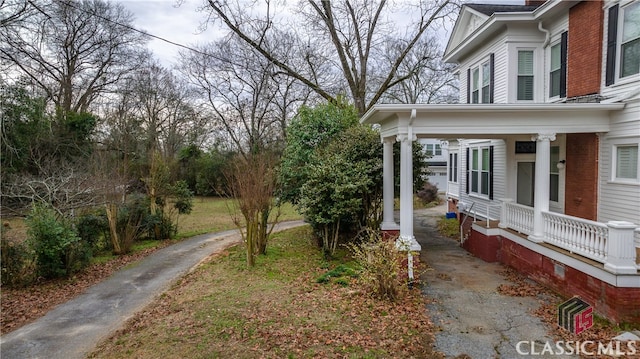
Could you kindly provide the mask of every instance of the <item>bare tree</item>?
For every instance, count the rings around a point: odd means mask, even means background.
[[[387,91],[411,77],[415,70],[401,66],[430,27],[452,14],[455,9],[455,0],[428,0],[408,4],[384,1],[345,1],[313,0],[301,1],[295,9],[283,9],[278,1],[266,0],[264,9],[252,11],[249,2],[208,0],[210,11],[209,19],[222,22],[228,29],[258,52],[283,73],[296,79],[327,100],[334,101],[341,92],[347,92],[361,115],[381,99]],[[296,48],[292,51],[286,51],[273,45],[277,43],[268,40],[284,36],[293,37]],[[406,25],[404,34],[392,20],[394,16],[400,18],[400,12],[412,21]],[[389,48],[388,44],[395,44],[397,48],[393,61],[389,61],[384,52]]]
[[[453,71],[453,66],[444,64],[442,60],[436,38],[431,37],[424,40],[420,40],[415,49],[406,59],[402,66],[404,72],[412,74],[407,79],[385,93],[382,98],[383,102],[400,103],[452,103],[457,102],[458,89],[456,76]],[[388,60],[393,62],[393,54],[401,50],[394,46],[388,52]]]
[[[201,47],[199,52],[183,53],[181,71],[197,89],[204,101],[203,106],[211,113],[215,126],[225,134],[226,138],[232,142],[236,151],[245,154],[267,148],[283,140],[287,123],[297,107],[309,98],[309,91],[305,86],[301,86],[297,80],[279,74],[277,68],[236,37],[232,37]]]
[[[114,86],[123,76],[139,65],[138,48],[146,42],[144,36],[131,28],[133,16],[120,4],[97,0],[72,1],[68,0],[30,0],[26,6],[31,10],[30,16],[21,20],[17,26],[3,26],[0,32],[0,60],[11,65],[12,69],[25,75],[53,101],[57,108],[65,112],[84,112],[88,110],[91,103]]]

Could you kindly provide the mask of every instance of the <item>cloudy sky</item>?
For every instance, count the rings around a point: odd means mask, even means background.
[[[204,4],[204,0],[119,0],[125,7],[134,13],[135,19],[134,26],[151,34],[174,42],[189,46],[198,43],[206,43],[214,40],[222,33],[211,26],[203,33],[199,29],[201,24],[206,17],[206,13],[198,12],[198,8]],[[176,61],[179,51],[185,51],[179,47],[157,39],[152,39],[149,43],[149,47],[160,60],[164,66],[169,67]],[[462,0],[466,2],[523,4],[525,0]],[[181,6],[176,6],[179,1]]]
[[[177,0],[119,0],[123,5],[133,13],[135,17],[134,26],[151,34],[174,42],[189,46],[198,43],[204,43],[214,40],[220,33],[211,27],[204,32],[199,31],[200,25],[205,18],[205,14],[196,10],[203,4],[203,0],[182,0],[180,6],[176,6]],[[176,60],[179,51],[186,51],[179,47],[157,39],[150,39],[149,47],[165,66],[169,67]]]

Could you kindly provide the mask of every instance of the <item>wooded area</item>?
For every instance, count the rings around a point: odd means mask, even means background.
[[[311,109],[327,102],[342,108],[354,107],[355,119],[378,102],[452,102],[456,92],[454,75],[441,62],[437,28],[458,11],[455,1],[435,0],[420,2],[352,2],[306,1],[295,4],[268,0],[258,9],[243,1],[207,1],[204,8],[208,26],[219,26],[228,34],[215,42],[195,46],[195,51],[184,50],[172,68],[164,67],[145,46],[150,37],[137,29],[133,15],[120,3],[101,0],[1,0],[0,5],[0,110],[2,114],[1,216],[32,216],[35,203],[41,216],[59,221],[61,228],[75,228],[76,233],[68,236],[68,245],[94,241],[103,232],[111,239],[104,245],[125,254],[130,243],[138,237],[167,238],[175,232],[176,215],[189,212],[191,195],[242,195],[240,178],[249,179],[255,173],[252,193],[266,193],[270,199],[292,189],[281,186],[283,178],[277,174],[281,155],[287,150],[290,125],[302,108]],[[265,221],[276,202],[264,199],[259,206],[246,213],[243,226],[256,219],[256,233],[268,233]],[[57,264],[69,275],[68,254]],[[376,216],[369,214],[359,219],[363,225]],[[364,136],[352,132],[344,141]],[[324,159],[337,160],[325,150]],[[334,152],[349,151],[336,145]],[[370,181],[362,186],[379,185]],[[77,231],[86,227],[87,233]]]

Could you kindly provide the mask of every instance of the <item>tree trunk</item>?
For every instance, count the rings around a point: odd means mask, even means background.
[[[122,249],[120,245],[120,241],[117,230],[117,206],[112,203],[106,203],[106,213],[108,221],[110,232],[111,240],[113,248],[113,252],[116,254],[122,254]]]

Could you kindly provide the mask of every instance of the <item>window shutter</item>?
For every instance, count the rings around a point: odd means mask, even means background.
[[[494,146],[490,146],[489,149],[489,200],[493,200],[494,196],[493,192],[494,186]]]
[[[466,149],[466,192],[467,194],[469,193],[470,183],[469,185],[470,175],[470,151],[468,147]]]
[[[489,66],[490,74],[490,86],[489,103],[494,103],[494,53],[491,53],[490,56]]]
[[[470,67],[467,71],[467,103],[471,103],[471,70]]]
[[[559,96],[562,98],[567,96],[567,58],[568,34],[566,31],[561,34],[561,44],[560,55],[561,59],[560,72],[560,92]]]
[[[609,9],[608,24],[607,47],[606,70],[606,78],[605,85],[612,85],[615,81],[615,64],[617,41],[617,35],[618,13],[619,5],[615,5]]]

